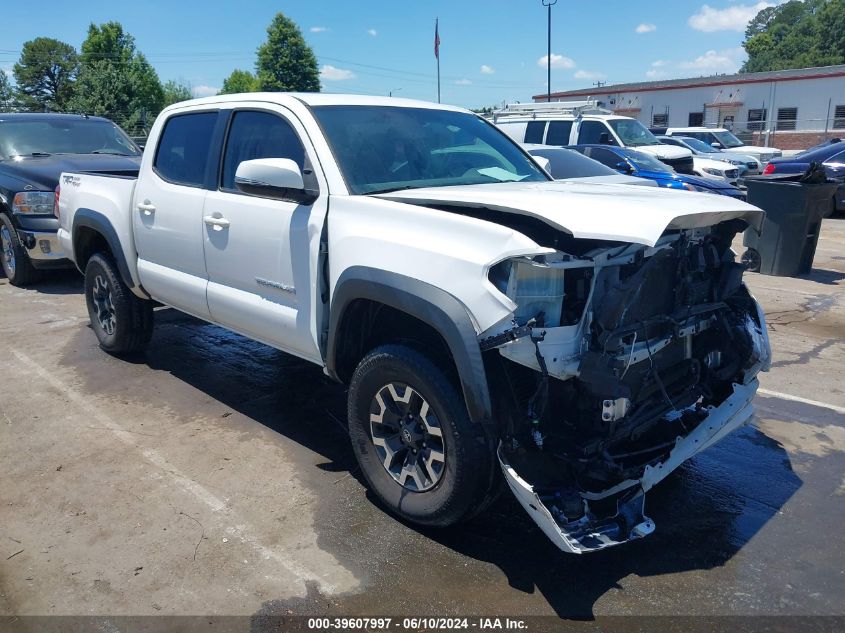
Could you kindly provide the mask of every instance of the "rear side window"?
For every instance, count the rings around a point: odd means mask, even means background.
[[[536,144],[542,144],[546,123],[545,121],[532,121],[527,124],[524,140],[525,143]]]
[[[246,111],[238,111],[233,116],[226,144],[221,181],[221,189],[234,190],[234,178],[238,165],[243,161],[262,158],[287,158],[293,160],[302,170],[304,166],[305,150],[296,133],[289,123],[279,116],[268,112]]]
[[[216,111],[172,116],[166,123],[159,142],[154,163],[154,170],[166,180],[180,184],[199,187],[203,185],[212,134],[217,118]]]
[[[602,134],[606,134],[608,138],[613,138],[609,130],[603,122],[586,120],[581,122],[579,129],[578,144],[601,144]]]
[[[553,121],[549,123],[549,127],[545,143],[548,145],[569,145],[569,139],[573,121]]]

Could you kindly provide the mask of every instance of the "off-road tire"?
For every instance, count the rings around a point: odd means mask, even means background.
[[[3,212],[0,216],[0,231],[3,231],[4,239],[8,239],[7,245],[10,249],[13,262],[7,262],[6,253],[0,249],[0,263],[4,273],[12,285],[19,287],[25,287],[39,280],[41,276],[40,271],[33,266],[27,253],[10,218]]]
[[[497,479],[494,449],[481,426],[470,421],[464,401],[442,371],[422,353],[405,346],[392,344],[378,347],[366,355],[356,369],[350,383],[348,403],[348,425],[354,453],[371,490],[393,512],[405,519],[418,524],[442,527],[451,525],[474,516],[494,498]],[[383,464],[373,441],[370,418],[376,395],[388,384],[404,384],[413,389],[427,403],[439,423],[445,457],[440,477],[432,488],[422,491],[413,491],[399,483]]]
[[[106,253],[96,253],[88,260],[85,270],[85,296],[92,327],[102,349],[110,354],[121,355],[136,353],[144,349],[151,337],[153,329],[153,305],[151,301],[143,300],[135,296],[122,280],[112,260]],[[108,306],[108,317],[103,317],[101,312],[104,299]],[[113,322],[109,320],[109,316],[113,317]]]

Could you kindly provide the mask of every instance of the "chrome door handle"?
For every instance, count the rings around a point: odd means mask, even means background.
[[[142,212],[145,215],[151,215],[155,213],[156,207],[147,200],[142,203],[138,203],[136,206],[138,210]]]
[[[229,227],[230,223],[227,219],[221,217],[209,216],[204,216],[203,219],[206,225],[211,226],[216,230],[221,230]]]

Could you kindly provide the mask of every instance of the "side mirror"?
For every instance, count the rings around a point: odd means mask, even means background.
[[[712,142],[711,145],[713,148],[718,149],[722,149],[723,147],[721,143],[717,142]]]
[[[619,161],[615,166],[616,170],[627,174],[631,174],[633,172],[633,168],[625,161]]]
[[[292,159],[278,158],[266,158],[242,161],[237,167],[234,181],[235,187],[246,194],[258,196],[288,200],[301,203],[310,204],[317,198],[318,192],[305,188],[302,172],[297,164]]]
[[[542,156],[532,155],[534,162],[538,164],[542,169],[548,173],[550,173],[551,164],[549,159]]]
[[[612,142],[610,136],[607,132],[601,132],[599,138],[599,143],[602,144],[608,145],[612,144]]]

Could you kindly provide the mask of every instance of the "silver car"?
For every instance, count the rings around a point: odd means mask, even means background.
[[[662,143],[670,144],[690,149],[694,155],[713,160],[728,162],[740,169],[740,179],[747,175],[756,175],[761,173],[762,166],[758,159],[753,155],[734,152],[725,152],[714,147],[703,141],[692,137],[680,136],[657,136]]]

